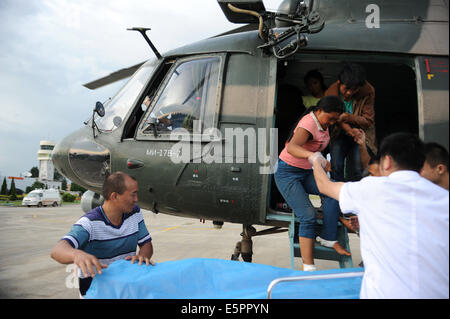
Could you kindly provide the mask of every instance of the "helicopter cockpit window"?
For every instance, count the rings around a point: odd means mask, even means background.
[[[220,61],[220,57],[210,57],[193,60],[187,60],[176,65],[166,79],[162,89],[150,106],[151,108],[146,117],[141,128],[143,134],[153,134],[154,128],[160,133],[168,133],[178,128],[183,128],[190,132],[200,133],[207,128],[211,128],[213,124],[217,95],[219,77]]]
[[[138,70],[136,72],[133,76],[112,99],[105,104],[105,114],[103,118],[96,115],[95,120],[97,127],[103,132],[110,132],[117,128],[123,121],[127,113],[131,108],[137,97],[139,97],[140,93],[146,84],[154,70],[154,66],[150,65],[145,65]]]

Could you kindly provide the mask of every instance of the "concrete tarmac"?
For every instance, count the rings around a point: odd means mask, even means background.
[[[73,224],[84,214],[79,205],[65,205],[61,207],[30,208],[26,207],[0,207],[0,294],[0,298],[79,299],[78,289],[73,284],[73,266],[62,265],[50,258],[50,252],[56,242],[68,232]],[[144,220],[153,239],[154,252],[153,261],[160,262],[190,258],[215,258],[229,260],[233,252],[237,241],[241,240],[242,225],[238,224],[225,223],[221,229],[215,229],[210,221],[202,223],[197,219],[184,218],[154,213],[143,210]],[[290,268],[290,259],[288,233],[283,233],[253,237],[253,262],[286,268]],[[349,235],[354,267],[357,267],[361,260],[359,248],[359,239],[354,233]],[[316,260],[318,270],[338,268],[339,262]],[[300,269],[300,258],[295,258],[295,268]],[[259,231],[269,227],[254,226]]]

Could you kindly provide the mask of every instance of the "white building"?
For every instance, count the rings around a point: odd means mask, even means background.
[[[40,148],[38,152],[39,170],[39,181],[53,181],[54,177],[54,166],[52,160],[51,155],[56,143],[52,141],[44,141],[46,140],[40,142]]]
[[[44,184],[48,188],[61,189],[62,183],[54,180],[54,167],[51,155],[54,148],[56,144],[55,142],[44,140],[40,142],[40,149],[38,150],[39,172],[39,178],[33,178],[28,176],[32,175],[28,172],[22,173],[20,177],[8,176],[0,176],[0,188],[2,184],[4,179],[6,179],[8,190],[10,190],[12,179],[16,180],[15,181],[15,187],[25,192],[27,187],[32,186],[34,182],[38,181]]]

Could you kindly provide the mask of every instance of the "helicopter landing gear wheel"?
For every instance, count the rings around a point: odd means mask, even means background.
[[[240,241],[236,243],[236,248],[235,246],[234,252],[231,257],[231,260],[235,260],[235,261],[239,260],[239,258],[241,251],[241,243]]]
[[[243,225],[243,231],[240,235],[242,236],[242,240],[236,243],[235,249],[233,255],[231,256],[231,260],[239,260],[239,256],[241,255],[244,262],[252,262],[252,254],[253,256],[252,247],[252,239],[251,237],[256,234],[256,229],[250,225]]]
[[[258,231],[251,225],[243,225],[243,231],[240,235],[242,236],[242,240],[236,243],[234,252],[231,257],[231,260],[239,260],[239,256],[242,256],[243,261],[248,262],[252,262],[252,257],[253,253],[252,248],[253,244],[252,241],[252,237],[255,236],[274,234],[288,231],[288,229],[277,226],[271,228]]]

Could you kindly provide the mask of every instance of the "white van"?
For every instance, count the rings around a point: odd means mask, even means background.
[[[24,198],[22,202],[22,206],[36,206],[38,207],[50,205],[54,207],[61,205],[61,197],[59,191],[55,189],[36,189],[27,194]]]

